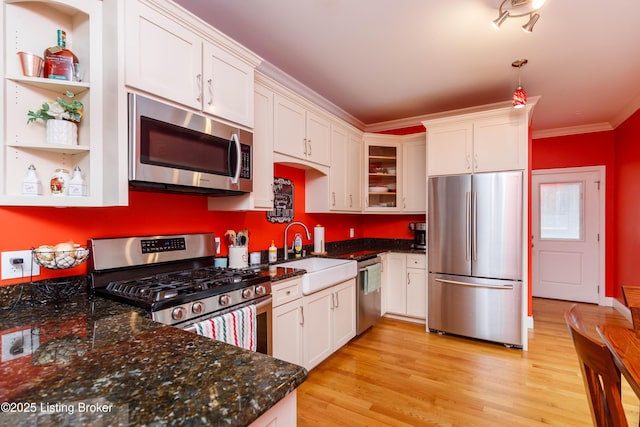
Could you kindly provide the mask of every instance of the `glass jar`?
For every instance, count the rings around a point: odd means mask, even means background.
[[[68,184],[70,179],[69,170],[61,168],[60,169],[56,169],[50,180],[50,187],[52,195],[62,195],[60,196],[68,195]]]

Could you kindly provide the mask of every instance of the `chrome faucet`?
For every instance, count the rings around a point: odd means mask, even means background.
[[[301,222],[297,221],[295,221],[290,223],[285,227],[284,232],[284,260],[288,260],[288,231],[291,226],[295,225],[299,225],[303,227],[306,233],[307,239],[311,241],[311,235],[309,230],[305,224]]]

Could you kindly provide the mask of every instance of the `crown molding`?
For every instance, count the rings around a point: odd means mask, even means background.
[[[365,129],[365,124],[344,110],[340,108],[316,92],[306,86],[283,71],[267,61],[263,61],[257,68],[259,72],[321,108],[360,130]]]
[[[607,122],[597,123],[593,124],[576,126],[535,131],[532,132],[532,139],[538,139],[571,135],[601,132],[614,130],[614,126]]]
[[[637,111],[640,107],[640,95],[638,95],[615,116],[611,119],[611,126],[615,129]]]

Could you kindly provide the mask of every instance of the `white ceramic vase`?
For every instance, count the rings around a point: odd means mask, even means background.
[[[76,123],[70,121],[58,119],[50,119],[46,121],[46,140],[48,144],[63,145],[77,145],[77,139],[78,129]]]

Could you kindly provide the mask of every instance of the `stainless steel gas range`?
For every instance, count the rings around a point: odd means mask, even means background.
[[[90,290],[96,295],[143,308],[153,320],[196,333],[196,326],[205,322],[249,306],[255,307],[256,319],[256,350],[271,355],[271,311],[272,303],[270,277],[259,270],[249,269],[225,269],[214,267],[215,245],[213,233],[108,238],[96,238],[90,240],[92,256],[90,278]]]

